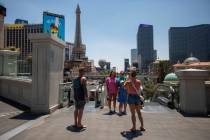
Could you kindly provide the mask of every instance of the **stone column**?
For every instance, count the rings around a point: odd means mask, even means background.
[[[29,37],[32,43],[33,48],[32,55],[32,90],[31,111],[34,113],[49,113],[55,109],[58,108],[59,104],[59,83],[63,82],[63,73],[64,63],[63,50],[65,47],[65,42],[52,35],[48,34],[41,33],[37,34],[30,34]]]
[[[208,80],[209,76],[210,76],[210,72],[206,70],[192,69],[188,69],[184,70],[181,70],[176,72],[176,74],[180,80],[179,97],[180,95],[180,108],[181,112],[192,115],[207,115],[207,102],[205,88],[205,81]]]

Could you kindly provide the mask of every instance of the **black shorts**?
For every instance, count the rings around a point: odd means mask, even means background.
[[[75,101],[75,108],[78,109],[83,109],[86,103],[86,101],[82,100],[80,101]]]

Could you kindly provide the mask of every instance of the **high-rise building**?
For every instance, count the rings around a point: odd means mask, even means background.
[[[106,69],[109,70],[111,69],[111,63],[110,62],[106,62]]]
[[[157,60],[157,50],[154,49],[153,55],[154,59],[153,58],[154,61]]]
[[[138,56],[138,60],[142,61],[137,63],[141,64],[139,66],[141,71],[143,72],[147,72],[149,64],[153,62],[154,60],[154,56],[153,39],[153,27],[152,25],[140,24],[138,29],[137,36],[137,44]]]
[[[127,58],[125,59],[124,60],[124,71],[127,72],[129,68],[129,59]]]
[[[131,65],[134,67],[138,68],[138,62],[135,62]],[[137,69],[138,71],[140,70],[138,69]]]
[[[2,5],[0,5],[0,48],[4,48],[4,18],[6,15],[6,8]]]
[[[197,58],[201,61],[209,61],[210,59],[210,24],[203,24],[199,25],[186,27],[171,27],[169,30],[169,55],[170,61],[173,65],[174,64],[178,62],[182,63],[185,59],[192,55],[193,56]]]
[[[137,49],[131,49],[131,63],[132,67],[135,62],[135,65],[138,61],[137,56]]]
[[[5,24],[4,33],[4,38],[5,36],[4,42],[5,40],[4,47],[12,47],[19,48],[20,50],[20,54],[18,57],[18,73],[31,73],[31,68],[28,67],[30,67],[27,63],[27,59],[32,53],[32,44],[28,38],[28,35],[31,33],[41,33],[43,32],[43,28],[42,24]]]

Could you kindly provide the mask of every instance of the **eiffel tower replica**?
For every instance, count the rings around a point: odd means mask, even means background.
[[[86,47],[83,43],[82,45],[81,29],[80,20],[80,15],[81,13],[79,5],[77,5],[76,12],[76,28],[75,35],[74,46],[72,50],[72,53],[69,65],[70,65],[70,68],[73,73],[77,73],[79,68],[80,67],[84,67],[86,71],[86,72],[90,72],[91,70],[91,64],[92,63],[88,62],[88,57],[86,57]]]

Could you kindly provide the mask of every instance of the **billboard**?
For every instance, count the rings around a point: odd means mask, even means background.
[[[65,40],[65,19],[63,15],[60,15],[47,12],[44,12],[43,15],[43,32],[46,33],[53,34],[57,36],[59,38],[63,40]]]

